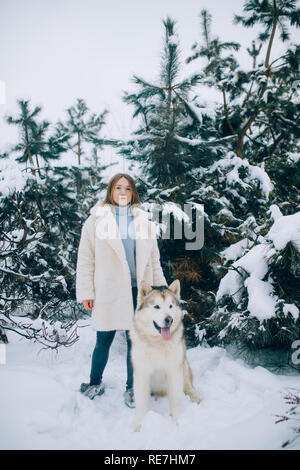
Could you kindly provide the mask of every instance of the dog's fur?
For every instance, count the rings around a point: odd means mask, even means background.
[[[177,423],[179,417],[182,392],[189,396],[192,401],[199,403],[201,399],[199,393],[194,389],[192,381],[192,373],[186,357],[186,348],[183,335],[182,312],[180,305],[180,280],[175,280],[168,287],[164,286],[159,287],[151,286],[146,282],[142,281],[138,295],[137,306],[130,335],[132,346],[131,354],[134,373],[134,390],[136,409],[134,424],[134,430],[139,432],[143,417],[147,411],[150,393],[161,396],[168,394],[170,403],[171,414]]]

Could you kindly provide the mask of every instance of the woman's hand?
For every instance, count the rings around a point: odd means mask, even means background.
[[[88,300],[83,300],[82,303],[84,305],[85,309],[90,310],[94,309],[93,308],[94,301],[90,299]]]

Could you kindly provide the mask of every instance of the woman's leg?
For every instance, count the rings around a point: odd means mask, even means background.
[[[131,341],[129,337],[129,332],[127,329],[126,333],[127,345],[127,375],[126,390],[133,388],[133,369],[131,359]]]
[[[131,341],[129,336],[129,332],[130,331],[126,330],[127,348],[127,375],[126,390],[134,388],[133,387],[133,369],[131,359]],[[135,287],[132,287],[132,293],[134,309],[135,311],[137,304],[137,287],[133,286]]]
[[[137,292],[138,294],[137,290],[138,292],[137,286],[133,286],[132,289],[132,294],[133,300],[134,310],[136,309],[137,305]]]
[[[110,347],[114,338],[116,331],[112,330],[113,331],[97,331],[97,340],[96,345],[93,352],[92,359],[90,378],[90,385],[99,385],[102,380],[102,375],[108,360],[109,352]]]

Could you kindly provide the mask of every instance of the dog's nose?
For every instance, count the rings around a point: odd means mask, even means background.
[[[173,322],[173,318],[169,315],[165,318],[164,322],[166,327],[170,327],[171,326]]]

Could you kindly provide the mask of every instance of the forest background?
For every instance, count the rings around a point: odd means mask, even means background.
[[[181,282],[186,338],[189,347],[203,344],[229,347],[250,362],[276,367],[300,367],[295,352],[299,339],[300,278],[299,203],[300,184],[299,133],[300,103],[299,40],[300,11],[296,1],[264,0],[243,1],[235,12],[228,40],[215,30],[213,17],[208,9],[202,8],[196,19],[200,30],[184,56],[181,47],[180,22],[167,15],[161,20],[158,38],[148,43],[134,62],[147,61],[147,49],[159,40],[160,46],[156,69],[135,72],[132,65],[131,83],[120,96],[128,112],[119,120],[121,132],[108,130],[110,107],[90,105],[75,92],[70,82],[74,103],[65,108],[63,117],[53,122],[43,117],[48,110],[30,98],[18,97],[13,113],[4,103],[9,90],[9,81],[1,79],[2,115],[3,119],[0,179],[1,264],[0,335],[3,342],[7,341],[7,331],[12,330],[22,336],[53,349],[74,344],[78,339],[77,320],[86,317],[86,312],[75,300],[75,267],[81,228],[95,202],[103,197],[109,176],[123,169],[134,176],[145,209],[151,213],[160,207],[171,216],[172,223],[178,223],[185,215],[177,209],[187,203],[195,207],[204,206],[204,244],[201,250],[185,250],[185,239],[164,239],[162,223],[159,242],[162,266],[168,282],[178,277]],[[235,33],[237,26],[252,36],[243,51]],[[72,47],[72,40],[66,37],[62,49],[65,55]],[[85,53],[95,61],[95,43]],[[22,81],[21,62],[15,72],[15,80]],[[100,73],[115,76],[104,64]],[[74,73],[82,68],[73,61]],[[63,68],[55,72],[63,80]],[[44,95],[51,96],[51,89],[47,88]],[[116,64],[121,74],[123,64]]]

